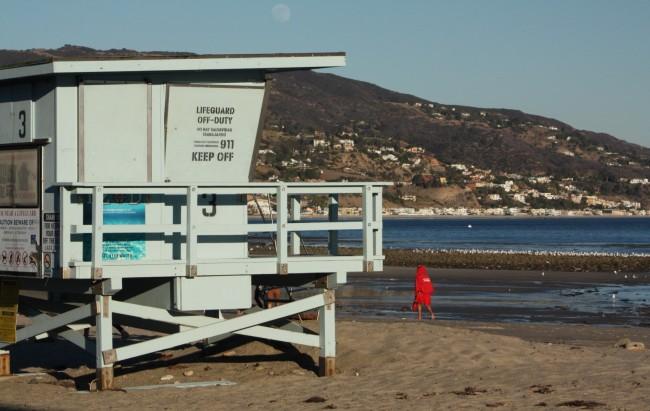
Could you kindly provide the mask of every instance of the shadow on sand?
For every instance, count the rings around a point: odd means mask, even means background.
[[[273,362],[284,361],[293,362],[306,371],[318,374],[318,367],[311,356],[300,351],[292,345],[287,343],[264,340],[259,340],[242,336],[234,336],[193,352],[167,359],[158,354],[152,354],[121,362],[119,367],[115,368],[115,377],[158,368],[170,367],[179,364],[238,363],[236,364]],[[87,373],[77,376],[70,375],[64,370],[71,369],[79,369],[85,366],[94,366],[94,357],[70,343],[61,339],[48,339],[40,342],[29,341],[18,344],[10,348],[12,361],[12,368],[14,372],[24,372],[36,369],[43,369],[45,373],[55,378],[57,384],[70,387],[74,386],[77,390],[88,391],[94,386],[95,374],[94,368],[89,368]],[[272,354],[220,356],[218,355],[237,348],[257,340],[281,352]],[[140,340],[135,336],[127,341],[115,340],[116,346],[131,344]],[[175,348],[179,350],[189,347],[188,345]],[[0,409],[7,409],[0,404]]]

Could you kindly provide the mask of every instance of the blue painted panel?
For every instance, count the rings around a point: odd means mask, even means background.
[[[105,261],[128,260],[142,260],[146,255],[146,244],[144,234],[126,234],[122,235],[106,235],[103,244],[102,257]],[[145,223],[145,204],[115,203],[106,203],[104,207],[103,219],[105,225],[132,225]]]

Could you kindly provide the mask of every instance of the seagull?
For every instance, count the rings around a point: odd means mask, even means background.
[[[472,225],[471,224],[467,224],[469,225],[466,227],[471,229],[472,227]]]

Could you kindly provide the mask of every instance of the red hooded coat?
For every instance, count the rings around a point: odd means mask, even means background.
[[[422,304],[430,305],[431,301],[431,296],[434,292],[434,287],[432,282],[426,269],[423,265],[418,265],[416,272],[415,283],[415,302]]]

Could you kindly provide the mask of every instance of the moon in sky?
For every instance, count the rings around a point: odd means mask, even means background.
[[[281,23],[285,23],[289,21],[291,17],[291,13],[290,8],[286,5],[281,3],[275,5],[272,9],[272,16],[274,20]]]

